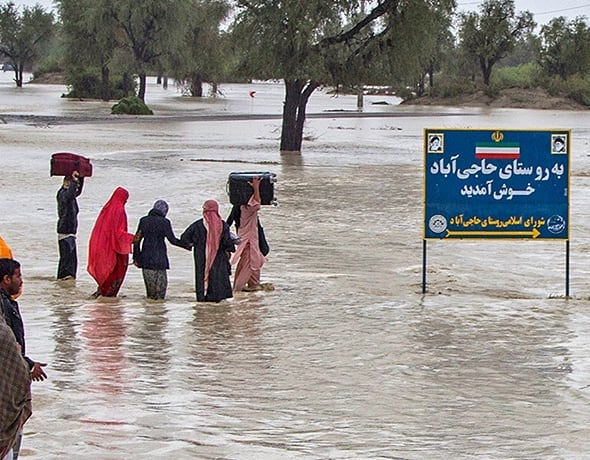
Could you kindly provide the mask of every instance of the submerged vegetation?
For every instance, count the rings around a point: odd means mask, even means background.
[[[146,103],[136,96],[130,96],[120,100],[119,102],[112,106],[111,113],[114,114],[143,115],[153,115],[153,111],[145,104]]]

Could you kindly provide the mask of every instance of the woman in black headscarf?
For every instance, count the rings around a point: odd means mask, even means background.
[[[186,248],[183,244],[174,234],[170,220],[166,218],[169,207],[165,200],[157,200],[148,214],[140,219],[133,243],[133,262],[137,267],[141,268],[146,290],[147,297],[151,299],[164,299],[167,291],[167,270],[170,268],[165,241],[166,238],[173,245]]]

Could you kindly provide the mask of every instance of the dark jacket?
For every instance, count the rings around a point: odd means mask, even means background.
[[[152,209],[148,214],[140,219],[133,245],[133,258],[135,263],[142,269],[157,270],[164,270],[169,269],[169,261],[165,241],[165,237],[173,245],[181,247],[186,247],[174,234],[170,221],[156,209]]]
[[[233,296],[230,278],[231,270],[229,252],[235,252],[235,246],[231,237],[228,224],[224,221],[219,248],[209,274],[209,279],[207,293],[205,296],[204,287],[204,280],[206,253],[207,232],[202,219],[198,219],[185,230],[181,236],[181,240],[185,245],[193,247],[193,253],[195,268],[195,286],[197,301],[202,302],[218,302],[222,300]]]
[[[81,194],[83,186],[83,178],[81,177],[78,182],[71,180],[68,189],[61,187],[57,193],[57,202],[58,214],[57,233],[59,234],[76,234],[77,232],[78,222],[77,217],[79,210],[78,204],[76,198]]]
[[[4,289],[0,288],[0,301],[2,309],[2,313],[5,321],[8,326],[13,332],[17,342],[20,346],[22,355],[32,369],[35,362],[26,356],[25,333],[23,321],[20,312],[18,304]]]

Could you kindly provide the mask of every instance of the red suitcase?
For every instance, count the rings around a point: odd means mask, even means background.
[[[50,167],[50,176],[70,176],[74,171],[78,171],[81,177],[92,177],[92,165],[89,159],[83,156],[77,154],[65,152],[58,152],[60,153],[55,153],[51,156]]]

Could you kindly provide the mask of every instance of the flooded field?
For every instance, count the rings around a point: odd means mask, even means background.
[[[110,103],[63,100],[64,86],[30,84],[17,91],[6,74],[0,76],[0,130],[1,188],[4,204],[0,232],[23,267],[25,286],[19,301],[27,330],[28,355],[47,363],[48,381],[33,384],[34,414],[25,427],[22,459],[109,459],[134,458],[221,459],[585,459],[590,451],[590,285],[590,228],[588,199],[590,195],[590,112],[399,107],[396,98],[373,96],[365,101],[365,117],[356,114],[356,97],[317,92],[311,99],[302,155],[280,155],[279,146],[282,88],[281,84],[222,85],[223,96],[198,102],[181,96],[172,85],[167,91],[150,80],[146,100],[155,113],[153,118],[108,117]],[[565,247],[564,242],[484,241],[428,242],[427,293],[422,295],[423,129],[438,128],[571,129],[571,299],[564,299]],[[260,214],[271,248],[261,279],[274,285],[273,292],[242,293],[220,304],[197,304],[194,299],[192,254],[171,246],[168,297],[163,303],[146,300],[140,270],[130,267],[119,298],[91,300],[95,285],[86,271],[88,237],[99,211],[117,185],[131,192],[127,208],[131,232],[157,198],[170,203],[169,217],[177,235],[199,217],[204,199],[218,199],[225,217],[230,209],[225,182],[230,171],[275,171],[278,206],[265,206]],[[95,168],[81,195],[78,237],[79,275],[74,285],[55,282],[58,258],[55,196],[61,181],[49,175],[49,155],[62,150],[89,156]]]

